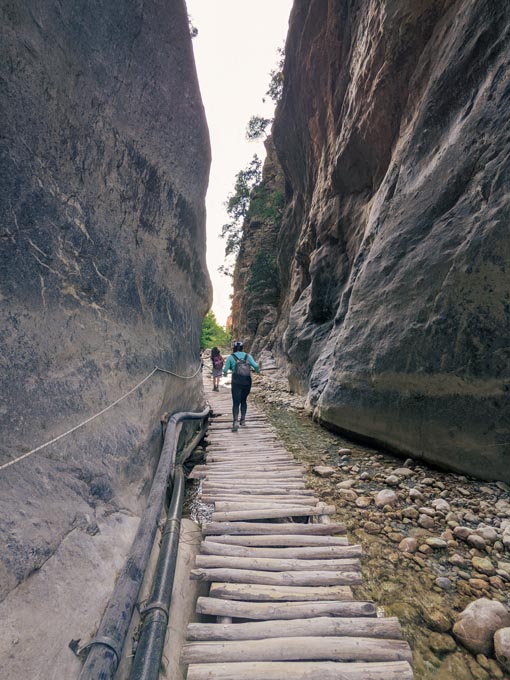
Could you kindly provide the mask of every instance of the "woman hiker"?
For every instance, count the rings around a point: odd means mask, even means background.
[[[223,373],[225,377],[230,369],[232,372],[232,383],[233,421],[232,432],[238,432],[238,423],[242,426],[246,423],[247,398],[250,392],[252,383],[251,374],[252,367],[258,373],[260,373],[260,368],[251,355],[243,351],[243,343],[237,340],[233,345],[233,352],[227,359],[223,368]],[[241,411],[241,417],[240,421],[238,420],[239,412],[239,407]]]
[[[217,347],[213,347],[211,351],[212,370],[213,384],[213,391],[219,391],[219,383],[222,372],[224,361],[219,349]]]

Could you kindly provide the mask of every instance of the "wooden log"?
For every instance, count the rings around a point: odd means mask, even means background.
[[[413,673],[410,665],[407,661],[395,662],[378,662],[358,663],[328,662],[250,662],[207,664],[193,664],[188,667],[187,680],[315,680],[319,679],[324,680],[413,680]]]
[[[298,479],[302,479],[303,475],[301,471],[259,471],[250,471],[250,481],[256,480],[287,479],[291,480]],[[206,479],[210,481],[224,481],[236,479],[245,479],[247,472],[240,468],[234,472],[219,472],[210,471],[206,473]]]
[[[305,485],[304,481],[288,480],[284,480],[280,479],[272,481],[268,479],[266,480],[259,480],[244,479],[236,481],[236,488],[245,489],[273,489],[280,488],[289,490],[290,489],[304,489]],[[225,480],[205,480],[203,483],[203,488],[216,489],[232,489],[232,483]]]
[[[219,512],[255,509],[263,507],[268,508],[275,507],[294,507],[297,505],[302,505],[307,507],[311,505],[315,505],[321,501],[319,499],[311,500],[312,497],[304,497],[303,500],[292,498],[287,499],[281,498],[275,498],[271,496],[253,497],[248,499],[245,497],[238,501],[238,497],[231,497],[217,496],[209,494],[201,496],[201,500],[205,503],[215,504],[215,510]]]
[[[279,534],[287,534],[322,535],[345,534],[346,530],[345,524],[339,523],[324,525],[293,523],[260,523],[242,522],[222,523],[210,522],[203,527],[202,531],[204,535],[211,535],[220,534],[228,535]]]
[[[197,613],[216,616],[221,615],[235,618],[259,620],[283,620],[301,618],[314,618],[324,616],[355,617],[376,617],[376,608],[373,602],[367,601],[317,601],[295,602],[257,602],[239,601],[208,597],[199,597],[197,601]]]
[[[222,555],[236,557],[266,557],[276,559],[301,559],[305,560],[339,558],[358,557],[362,555],[361,545],[294,547],[279,548],[269,547],[257,547],[233,545],[221,543],[217,543],[207,540],[202,543],[201,550],[202,554],[215,555]]]
[[[235,493],[240,496],[267,495],[279,495],[288,496],[289,494],[288,490],[278,491],[278,489],[264,487],[248,488],[240,488],[237,484],[235,488]],[[314,497],[314,491],[310,489],[301,488],[292,490],[292,495],[300,496],[310,496]],[[223,487],[218,490],[221,492],[232,492],[232,486],[229,490]]]
[[[313,587],[301,586],[268,586],[253,584],[212,583],[209,592],[210,597],[216,597],[224,599],[248,601],[270,602],[293,601],[301,602],[308,601],[348,601],[353,600],[352,589],[348,586],[317,586]]]
[[[203,623],[190,623],[187,628],[187,639],[192,641],[233,640],[259,640],[268,638],[287,637],[330,637],[334,636],[355,637],[362,637],[397,640],[402,638],[402,632],[397,617],[379,618],[348,618],[318,617],[306,619],[295,619],[286,621],[284,626],[279,622],[270,621],[239,623],[228,625],[223,625]]]
[[[232,512],[250,510],[278,508],[293,508],[297,506],[303,506],[304,508],[308,508],[313,505],[310,501],[307,503],[285,500],[277,500],[267,496],[266,500],[262,499],[258,500],[230,501],[217,500],[213,501],[217,512]]]
[[[199,472],[234,472],[240,469],[250,469],[268,472],[273,471],[283,471],[290,470],[304,472],[306,471],[304,467],[290,461],[281,461],[266,463],[248,462],[244,461],[243,463],[221,462],[213,462],[206,465],[196,465],[192,470]]]
[[[363,637],[311,637],[282,637],[259,640],[190,642],[183,645],[181,660],[185,663],[212,663],[250,661],[291,661],[295,660],[312,661],[328,660],[339,661],[413,661],[408,642],[401,640],[392,640]]]
[[[219,494],[202,494],[200,499],[204,502],[219,502],[242,503],[273,502],[275,503],[282,502],[287,505],[294,504],[314,505],[320,502],[320,499],[311,496],[281,495],[253,495],[249,496],[242,494],[236,495],[222,492]]]
[[[223,512],[214,512],[211,517],[212,521],[231,521],[255,519],[261,519],[280,518],[304,516],[323,514],[334,514],[336,510],[335,506],[328,506],[319,504],[315,506],[290,506],[285,508],[244,510]]]
[[[361,571],[359,559],[354,558],[315,560],[285,559],[263,558],[250,558],[210,555],[197,555],[196,562],[196,567],[206,569],[215,568],[242,569],[268,571],[309,571],[313,570],[322,571],[333,571],[344,572]]]
[[[338,572],[320,571],[298,571],[274,572],[244,569],[212,568],[208,569],[193,569],[190,573],[190,579],[213,582],[250,583],[269,585],[296,585],[300,586],[327,585],[359,585],[362,581],[360,572],[350,571]]]
[[[214,537],[214,543],[224,543],[232,545],[236,545],[258,547],[284,547],[327,546],[348,546],[348,539],[342,536],[298,535],[286,534],[288,535],[271,535],[251,536],[223,535]]]

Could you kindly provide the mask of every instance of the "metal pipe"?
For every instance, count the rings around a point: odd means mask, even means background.
[[[164,530],[160,554],[156,569],[152,594],[142,614],[143,622],[130,676],[131,680],[143,680],[158,679],[168,623],[171,596],[175,572],[180,530],[180,521],[184,496],[185,482],[185,476],[182,466],[178,465],[175,469],[173,493]]]
[[[208,407],[200,413],[184,412],[174,414],[169,420],[158,465],[143,514],[125,564],[119,576],[95,637],[86,647],[90,649],[80,675],[80,680],[111,680],[118,666],[134,608],[154,541],[159,519],[164,503],[169,479],[175,463],[176,451],[181,424],[185,420],[204,420],[211,410]]]
[[[180,526],[185,488],[185,478],[183,464],[203,437],[206,428],[203,424],[200,430],[188,445],[180,454],[174,471],[172,495],[162,538],[162,542],[153,582],[152,592],[148,602],[141,613],[142,621],[137,647],[130,674],[130,680],[141,680],[158,679],[168,623],[171,598],[176,566],[180,532]]]

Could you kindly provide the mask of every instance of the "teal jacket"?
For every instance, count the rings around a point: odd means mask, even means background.
[[[260,373],[260,369],[258,365],[254,360],[252,356],[242,351],[235,352],[235,354],[238,359],[242,360],[246,358],[251,367],[257,372],[255,373]],[[230,369],[233,373],[235,370],[236,362],[231,353],[227,359],[224,365],[223,369],[223,373],[225,377]]]

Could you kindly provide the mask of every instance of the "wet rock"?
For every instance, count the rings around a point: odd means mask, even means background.
[[[494,636],[494,644],[496,657],[499,662],[506,670],[510,671],[510,626],[497,630]]]
[[[504,606],[499,602],[485,598],[481,598],[470,603],[459,616],[453,627],[453,633],[456,639],[471,652],[490,655],[493,648],[493,636],[496,631],[510,625],[510,615]]]
[[[398,498],[396,494],[393,490],[389,489],[383,489],[377,493],[375,499],[375,503],[378,507],[382,507],[386,505],[392,506],[396,504],[398,500]]]

